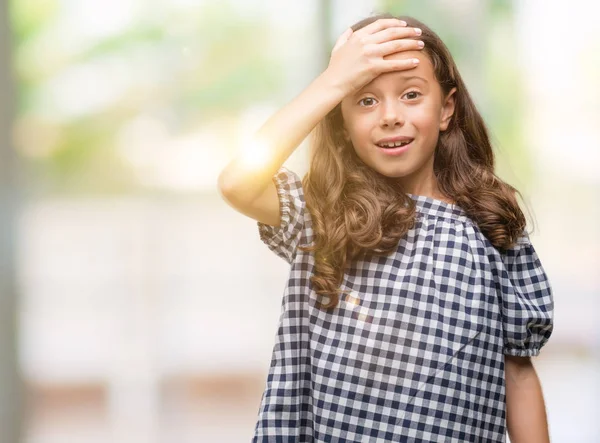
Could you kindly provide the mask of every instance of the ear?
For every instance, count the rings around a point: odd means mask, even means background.
[[[441,110],[440,123],[440,131],[445,131],[448,127],[455,110],[455,93],[457,89],[455,86],[448,94],[445,99]]]

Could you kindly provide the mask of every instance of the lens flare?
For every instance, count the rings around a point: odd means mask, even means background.
[[[266,167],[272,157],[269,144],[262,140],[256,139],[251,139],[250,141],[242,142],[239,158],[240,164],[245,168],[254,170]]]

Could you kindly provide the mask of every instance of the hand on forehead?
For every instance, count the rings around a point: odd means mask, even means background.
[[[415,67],[407,70],[399,71],[394,71],[381,74],[368,84],[364,86],[361,90],[380,82],[384,80],[398,81],[401,82],[409,79],[414,80],[415,78],[425,80],[420,83],[431,84],[436,82],[433,66],[427,55],[421,51],[403,51],[384,57],[387,59],[404,60],[418,58],[421,62]]]

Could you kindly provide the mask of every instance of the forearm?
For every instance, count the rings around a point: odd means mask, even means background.
[[[550,441],[545,407],[541,385],[536,372],[529,358],[505,357],[506,365],[505,371],[506,381],[507,427],[511,443],[546,443]]]
[[[323,118],[342,100],[346,93],[344,89],[329,72],[325,71],[320,75],[294,99],[271,116],[261,128],[240,147],[239,155],[230,162],[221,173],[219,177],[219,188],[224,192],[230,191],[235,193],[238,199],[250,201],[262,193],[271,181],[272,177],[285,161]]]

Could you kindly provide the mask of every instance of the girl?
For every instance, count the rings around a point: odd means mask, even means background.
[[[328,68],[301,94],[267,121],[243,153],[225,168],[218,179],[221,195],[234,208],[258,221],[260,238],[276,253],[291,264],[276,340],[253,442],[504,442],[507,429],[512,443],[549,441],[544,403],[539,381],[530,360],[548,340],[553,328],[553,297],[549,281],[525,229],[527,223],[515,197],[517,191],[494,174],[494,156],[484,122],[476,109],[447,48],[433,31],[413,18],[385,16],[368,17],[345,32],[334,46]],[[303,180],[281,165],[316,125],[309,171]],[[259,148],[265,161],[256,162]]]

